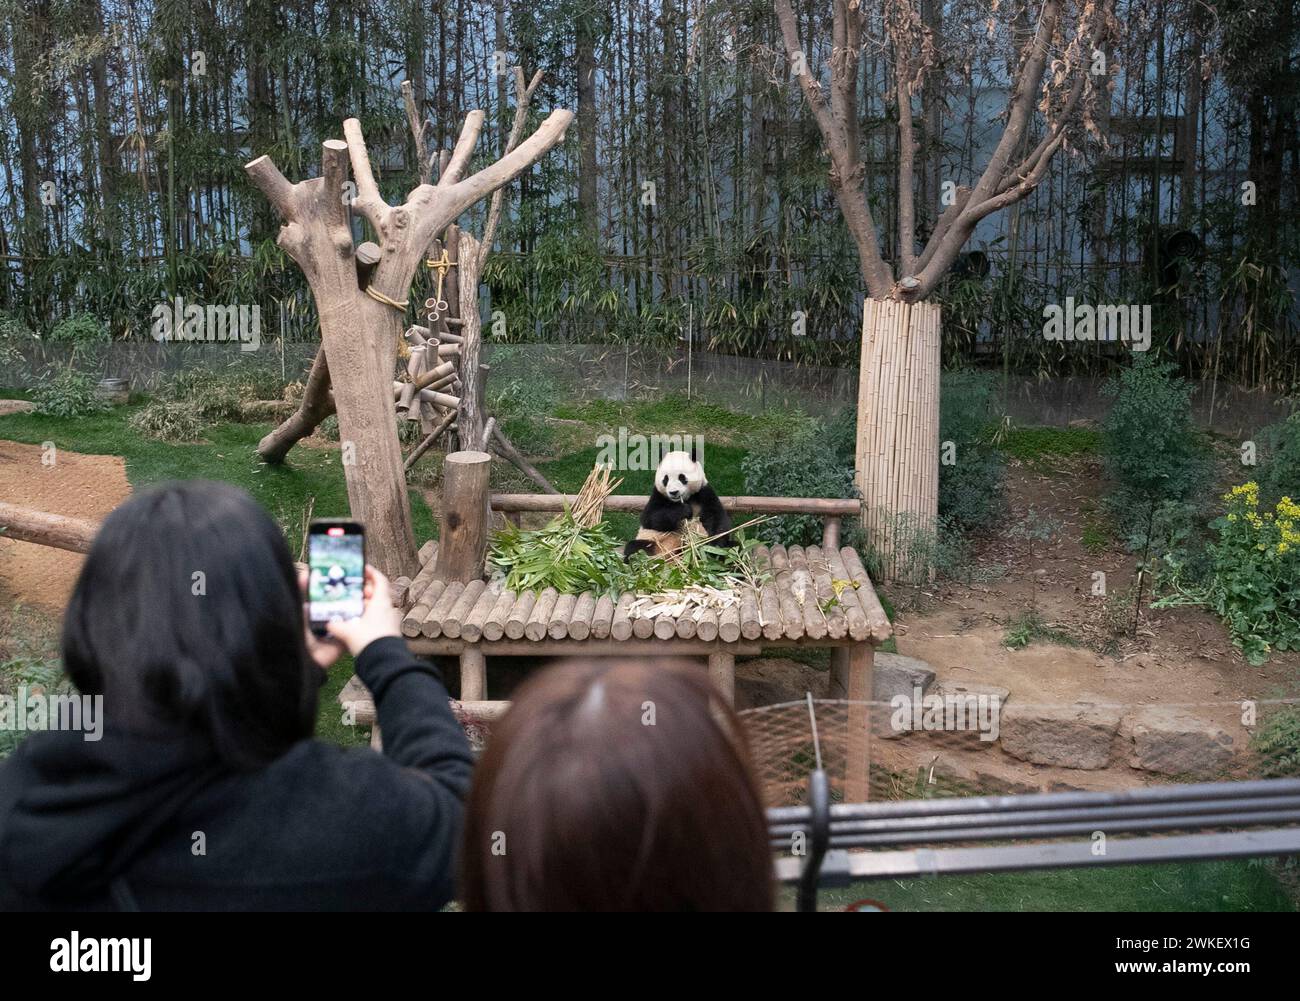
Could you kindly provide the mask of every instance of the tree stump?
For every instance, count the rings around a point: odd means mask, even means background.
[[[488,537],[489,483],[491,457],[488,453],[479,451],[459,451],[448,455],[444,461],[442,489],[442,508],[436,579],[449,583],[455,581],[466,583],[483,578]]]

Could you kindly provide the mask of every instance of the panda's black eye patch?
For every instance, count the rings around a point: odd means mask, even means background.
[[[663,483],[665,486],[668,484],[669,478],[666,474],[663,479]]]
[[[686,475],[680,473],[678,478],[684,485],[687,481]]]

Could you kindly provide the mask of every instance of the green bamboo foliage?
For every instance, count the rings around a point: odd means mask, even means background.
[[[557,105],[580,112],[565,144],[510,187],[495,250],[484,273],[488,340],[628,344],[682,353],[689,324],[693,348],[814,364],[855,364],[862,295],[854,251],[830,194],[823,148],[789,72],[770,2],[613,0],[597,9],[575,0],[423,4],[412,0],[201,0],[0,0],[0,311],[44,336],[66,317],[92,312],[118,340],[148,337],[150,309],[176,294],[207,303],[255,303],[293,339],[315,337],[309,291],[274,243],[280,221],[244,178],[244,162],[268,152],[292,180],[316,176],[321,140],[338,136],[344,116],[361,118],[386,196],[400,198],[419,176],[397,86],[410,78],[437,140],[450,148],[468,109],[488,112],[475,166],[498,156],[513,110],[494,57],[546,74],[531,111],[536,121]],[[1290,69],[1300,24],[1298,1],[1210,8],[1196,0],[1120,1],[1126,35],[1109,59],[1120,68],[1109,109],[1094,109],[1095,137],[1081,131],[1030,200],[978,231],[970,247],[988,255],[988,276],[955,274],[942,290],[945,362],[1047,376],[1103,374],[1127,361],[1123,352],[1067,349],[1042,337],[1043,306],[1065,301],[1153,303],[1156,353],[1192,378],[1218,378],[1285,392],[1300,383],[1300,337],[1289,276],[1298,256],[1294,124],[1300,78]],[[918,5],[943,57],[913,108],[919,140],[916,216],[924,228],[936,222],[944,183],[970,183],[988,121],[987,88],[1007,55],[1019,5],[954,0]],[[896,247],[897,197],[890,123],[897,113],[877,6],[868,5],[860,138],[868,155],[868,188],[885,247]],[[1171,230],[1195,234],[1204,249],[1169,272],[1151,264],[1152,248]],[[594,87],[580,87],[578,66],[594,67]],[[806,2],[798,15],[811,22],[826,12]],[[463,221],[481,225],[481,206]]]

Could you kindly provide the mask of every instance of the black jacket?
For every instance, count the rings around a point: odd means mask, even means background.
[[[356,660],[356,672],[375,697],[385,754],[305,739],[259,771],[237,773],[221,766],[203,741],[116,733],[107,724],[101,740],[90,742],[77,732],[44,732],[31,735],[0,768],[0,909],[285,910],[433,910],[445,904],[453,894],[453,864],[473,760],[466,738],[448,707],[448,695],[437,669],[411,655],[399,637],[373,641]]]

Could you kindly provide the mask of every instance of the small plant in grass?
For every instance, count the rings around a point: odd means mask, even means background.
[[[1219,538],[1208,547],[1212,566],[1205,586],[1177,586],[1173,593],[1154,603],[1156,608],[1199,603],[1208,606],[1223,620],[1234,643],[1252,664],[1264,663],[1271,651],[1300,650],[1300,505],[1284,495],[1271,511],[1261,507],[1258,486],[1254,481],[1234,487],[1224,495],[1225,513],[1211,524]]]
[[[207,426],[205,420],[187,403],[154,400],[133,414],[127,425],[138,433],[155,440],[170,442],[189,442],[201,439]]]
[[[1004,645],[1011,649],[1022,649],[1037,641],[1072,647],[1078,646],[1077,640],[1068,633],[1046,623],[1034,608],[1020,614],[1009,623],[1004,639]]]
[[[76,345],[86,345],[106,343],[111,339],[108,327],[97,317],[88,313],[79,313],[62,320],[52,328],[48,336],[49,341],[55,343],[68,343]]]
[[[338,418],[336,414],[331,414],[321,421],[317,427],[315,433],[317,436],[330,441],[339,441],[340,439]],[[416,427],[419,425],[414,422],[401,422],[404,424],[409,424]]]
[[[96,393],[97,381],[90,376],[67,367],[48,377],[33,391],[32,396],[36,412],[46,416],[65,418],[78,418],[104,412],[109,409],[108,404]]]
[[[1300,777],[1300,706],[1286,705],[1268,713],[1252,740],[1252,748],[1259,760],[1259,769],[1262,776],[1268,778]]]

